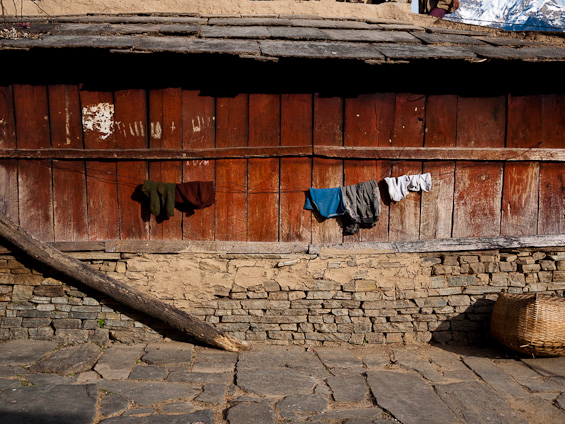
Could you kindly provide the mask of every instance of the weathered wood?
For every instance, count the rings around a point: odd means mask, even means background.
[[[428,239],[447,238],[451,237],[452,225],[455,161],[425,161],[423,165],[423,172],[432,174],[432,189],[428,192],[422,192],[420,227],[420,239]],[[457,95],[431,95],[427,97],[425,118],[424,147],[451,148],[455,146],[457,129]]]
[[[149,90],[149,148],[181,149],[182,145],[182,89],[172,88]],[[175,215],[167,219],[162,220],[150,215],[150,240],[182,240],[182,213],[175,209]],[[149,180],[170,183],[178,183],[182,181],[182,163],[178,161],[150,161],[149,166]],[[142,208],[144,214],[150,214]]]
[[[86,189],[86,173],[84,161],[53,161],[53,189],[54,211],[54,229],[56,241],[88,240],[87,194]],[[51,126],[51,137],[53,148],[69,148],[80,149],[84,147],[82,133],[81,113],[78,86],[74,85],[49,85],[48,89],[49,99],[49,118]]]
[[[3,184],[0,184],[0,212],[5,214],[10,219],[15,222],[19,222],[18,205],[17,163],[17,160],[0,160],[0,180]],[[0,148],[9,149],[16,149],[16,133],[13,102],[13,91],[11,86],[0,86],[0,126]]]
[[[455,95],[428,95],[426,100],[425,123],[425,143],[426,151],[433,147],[443,148],[448,151],[452,149],[445,149],[445,147],[455,147],[457,128],[457,105],[458,97]]]
[[[505,164],[504,171],[504,177],[502,205],[501,228],[501,235],[532,235],[537,232],[538,224],[539,167],[539,163],[531,162],[529,163],[519,163]]]
[[[196,90],[182,90],[182,128],[183,148],[213,148],[215,144],[215,101],[213,97],[204,95]],[[183,217],[183,239],[204,240],[213,240],[215,232],[214,224],[215,204],[206,208],[196,210],[192,213],[185,213]],[[183,182],[194,181],[215,181],[215,160],[184,160],[183,165]]]
[[[105,252],[138,253],[153,253],[222,252],[232,254],[271,254],[306,253],[308,249],[308,244],[304,243],[259,242],[237,241],[150,241],[122,240],[106,241],[105,248]]]
[[[420,227],[420,239],[424,240],[431,239],[451,238],[452,228],[455,162],[444,162],[430,161],[423,164],[423,173],[429,172],[432,177],[432,189],[428,192],[422,192]]]
[[[0,148],[0,158],[13,159],[71,159],[75,160],[86,159],[94,160],[99,159],[111,159],[135,161],[158,160],[171,160],[175,161],[182,160],[225,159],[267,158],[276,157],[298,157],[311,156],[313,152],[312,145],[305,146],[277,146],[210,148],[164,149],[155,148],[147,149],[70,149],[58,148],[26,149]]]
[[[396,97],[395,112],[395,121],[393,143],[395,147],[421,147],[424,143],[424,134],[425,96],[416,94],[397,93]],[[398,202],[392,202],[390,206],[389,229],[389,240],[394,241],[413,240],[419,238],[420,230],[420,216],[421,192],[410,192],[405,199]],[[403,175],[413,175],[422,173],[422,161],[400,161],[393,163],[392,177],[399,177]]]
[[[552,94],[542,95],[542,132],[543,148],[565,149],[565,131],[563,130],[565,127],[565,94],[561,93],[562,94]]]
[[[89,240],[102,240],[119,238],[118,203],[117,174],[117,165],[115,161],[87,161],[86,168],[88,203]],[[115,121],[113,93],[81,90],[80,99],[82,108],[84,143],[86,149],[98,149],[115,150]],[[98,120],[94,119],[97,115],[103,117]]]
[[[205,343],[230,351],[249,349],[249,345],[230,336],[210,325],[164,302],[150,294],[141,291],[129,286],[125,283],[114,279],[78,260],[64,254],[46,243],[42,242],[15,224],[9,221],[4,215],[0,213],[0,236],[38,261],[70,278],[106,295],[126,306],[160,320],[176,328]]]
[[[247,240],[247,159],[223,159],[216,162],[216,240]],[[216,147],[220,149],[225,148],[246,148],[248,136],[248,95],[243,93],[232,97],[218,97],[216,101]]]
[[[457,104],[458,108],[457,115],[457,137],[456,146],[461,147],[505,147],[506,111],[506,96],[492,97],[467,97],[459,96]]]
[[[565,168],[560,164],[550,163],[541,164],[540,173],[539,213],[538,230],[538,234],[542,235],[551,234],[561,234],[565,232]]]
[[[48,244],[63,252],[84,252],[131,253],[214,253],[221,252],[229,254],[260,255],[275,255],[295,253],[307,253],[318,254],[323,249],[334,249],[338,251],[364,251],[379,254],[390,252],[410,253],[425,252],[472,251],[535,247],[540,248],[561,247],[565,245],[565,235],[555,235],[521,236],[440,239],[411,241],[385,242],[333,243],[315,243],[311,244],[301,243],[262,242],[230,241],[182,241],[172,240],[168,241],[160,240],[145,241],[137,240],[121,240],[78,242],[57,242]],[[0,247],[0,254],[9,254],[15,251],[13,247],[8,248]]]
[[[313,146],[322,145],[343,146],[343,114],[344,102],[342,97],[326,97],[317,93],[314,97],[313,136]],[[325,159],[313,157],[312,188],[329,188],[343,186],[343,161],[339,159]],[[315,210],[312,214],[312,243],[337,243],[343,241],[343,233],[337,219],[323,219]]]
[[[420,229],[420,207],[422,192],[409,192],[405,199],[398,202],[391,202],[390,207],[389,230],[389,241],[402,241],[415,240],[419,239]],[[392,165],[392,177],[398,177],[404,175],[414,175],[422,173],[422,162],[399,162]]]
[[[311,185],[312,175],[312,160],[308,158],[280,158],[280,242],[311,242],[311,226],[312,213],[302,208],[305,197],[305,193]],[[286,146],[312,144],[312,122],[313,106],[312,95],[306,94],[282,94],[281,99],[281,145]]]
[[[277,241],[279,236],[278,220],[279,214],[279,158],[271,158],[267,159],[248,159],[248,241]],[[280,95],[274,94],[249,94],[249,146],[278,146],[280,142]]]
[[[18,161],[19,218],[20,225],[36,234],[44,241],[54,241],[53,211],[52,169],[50,160]],[[17,148],[33,148],[38,149],[49,148],[51,144],[49,131],[47,86],[42,85],[14,85],[14,101],[17,137]]]
[[[395,160],[420,160],[471,161],[507,161],[511,162],[526,161],[561,162],[565,161],[565,150],[529,148],[475,148],[453,147],[446,148],[442,147],[391,147],[387,148],[353,147],[314,146],[313,153],[315,157],[339,158],[348,159],[367,159],[371,158]]]
[[[454,204],[454,222],[452,236],[457,238],[464,237],[492,237],[500,235],[501,197],[503,172],[501,163],[456,162]]]
[[[117,166],[118,196],[120,227],[120,238],[125,239],[149,239],[149,224],[143,220],[141,207],[143,198],[139,193],[140,187],[148,177],[147,164],[139,161],[118,161]],[[128,89],[115,91],[116,143],[116,149],[147,148],[147,139],[146,134],[148,130],[147,117],[146,92],[141,89]]]
[[[318,254],[327,249],[337,252],[346,250],[348,255],[351,251],[380,254],[392,252],[401,253],[412,253],[464,251],[484,251],[500,249],[519,248],[531,248],[562,247],[565,243],[565,235],[548,235],[544,236],[514,236],[483,238],[460,238],[419,241],[393,242],[376,242],[308,245],[308,253],[313,254]]]
[[[423,147],[387,147],[329,146],[322,143],[313,146],[274,146],[227,148],[177,150],[173,149],[127,149],[123,150],[95,149],[62,149],[56,148],[34,149],[6,149],[0,148],[0,158],[7,159],[53,159],[92,160],[101,159],[139,161],[153,160],[172,161],[184,160],[229,159],[301,157],[310,156],[323,158],[361,159],[410,160],[483,161],[500,161],[517,162],[524,161],[565,162],[565,147],[565,143],[555,148],[505,148]]]
[[[542,147],[542,108],[541,95],[535,95],[519,96],[509,95],[508,98],[507,121],[508,121],[507,128],[506,147],[515,148],[529,148]]]

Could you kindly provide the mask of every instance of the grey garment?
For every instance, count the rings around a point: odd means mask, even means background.
[[[342,187],[342,195],[346,213],[344,217],[344,230],[345,234],[354,234],[358,232],[360,228],[370,228],[374,227],[379,218],[381,211],[381,201],[379,188],[376,179],[371,181],[363,182],[353,185]]]

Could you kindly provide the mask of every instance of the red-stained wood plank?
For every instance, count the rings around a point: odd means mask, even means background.
[[[403,147],[420,147],[424,145],[424,122],[426,101],[426,97],[422,94],[402,93],[397,93],[396,96],[394,122],[394,135],[392,145]]]
[[[506,163],[504,166],[504,176],[502,206],[501,229],[501,235],[506,236],[536,235],[538,226],[538,204],[539,182],[539,163],[531,162],[526,162],[522,163]]]
[[[182,90],[178,88],[167,88],[149,90],[149,149],[180,149],[182,145]],[[167,219],[157,218],[144,210],[145,216],[150,215],[150,240],[182,240],[182,212],[175,209],[175,215]],[[150,161],[149,166],[149,180],[167,183],[180,183],[182,179],[182,161]]]
[[[457,128],[457,105],[458,97],[455,95],[429,95],[426,100],[425,121],[425,141],[424,145],[427,147],[455,147]]]
[[[543,148],[557,148],[561,149],[565,148],[565,94],[550,94],[542,96],[542,130]]]
[[[506,114],[506,96],[492,97],[465,97],[459,96],[457,104],[457,135],[456,146],[461,147],[505,147]]]
[[[247,240],[247,159],[224,159],[216,161],[216,240],[241,241]],[[216,102],[216,144],[217,148],[238,147],[247,147],[248,131],[248,95],[243,92],[233,97],[217,97]]]
[[[512,148],[517,147],[531,148],[542,147],[542,100],[541,95],[528,95],[520,96],[508,95],[507,121],[508,119],[506,147]]]
[[[538,225],[538,234],[542,235],[555,234],[563,234],[565,231],[565,170],[562,164],[554,163],[542,163],[540,170],[539,218]]]
[[[453,200],[454,194],[454,184],[455,162],[448,162],[431,161],[423,163],[423,173],[431,173],[432,185],[430,192],[421,192],[420,240],[436,239],[450,238],[452,233]]]
[[[0,211],[13,221],[19,224],[18,207],[17,160],[0,160],[0,181],[3,181],[0,185]],[[16,145],[13,93],[11,86],[0,86],[0,148],[7,148],[14,149]]]
[[[344,121],[344,146],[349,147],[377,147],[390,146],[393,141],[395,108],[395,95],[391,93],[374,93],[360,95],[354,98],[347,98],[345,102]],[[390,167],[382,165],[389,163],[385,161],[377,165],[377,160],[344,160],[344,185],[350,185],[369,180],[377,179],[382,190],[383,186],[381,175],[388,176]],[[344,236],[344,242],[365,241],[383,241],[388,239],[388,217],[389,209],[381,203],[381,215],[375,227],[371,229],[361,229],[358,234]]]
[[[363,94],[353,98],[346,98],[345,103],[345,125],[344,146],[371,147],[384,147],[392,145],[393,141],[393,134],[395,110],[395,95],[392,93],[376,93],[372,94]]]
[[[279,158],[270,158],[268,159],[248,159],[248,241],[278,241],[279,237]],[[249,146],[275,146],[280,145],[280,95],[274,94],[249,94]]]
[[[499,163],[487,162],[456,162],[455,177],[454,210],[452,237],[488,237],[500,235],[503,165]],[[497,147],[504,148],[505,144],[506,116],[506,96],[497,97],[458,97],[457,126],[457,147]]]
[[[317,93],[314,97],[313,140],[313,145],[343,146],[343,120],[344,100],[340,97],[326,97]],[[312,187],[317,188],[326,188],[343,186],[343,161],[339,159],[329,159],[313,158]],[[324,219],[316,212],[312,212],[312,243],[341,243],[343,239],[343,233],[337,219]]]
[[[120,239],[149,239],[149,225],[142,213],[142,205],[145,199],[139,188],[148,177],[147,163],[140,161],[119,161],[117,165],[118,197],[120,225]],[[115,108],[116,149],[146,148],[148,127],[147,120],[147,103],[145,90],[139,89],[125,89],[114,92]]]
[[[427,239],[450,238],[452,231],[452,223],[455,162],[435,162],[429,161],[423,163],[423,172],[432,174],[432,187],[430,191],[421,193],[420,239]],[[425,147],[454,147],[456,142],[457,120],[457,95],[429,95],[426,100],[425,123],[425,138],[424,143]]]
[[[88,229],[86,179],[85,161],[53,161],[53,188],[54,210],[54,223],[55,241],[73,241],[88,240]],[[52,146],[62,148],[82,149],[84,146],[83,142],[80,103],[78,85],[50,85],[48,88]]]
[[[421,147],[424,143],[424,122],[426,98],[422,94],[398,93],[396,95],[393,143],[395,147]],[[398,202],[391,202],[389,216],[389,241],[395,241],[417,240],[420,236],[420,224],[421,192],[410,192],[405,199]],[[422,161],[398,161],[393,163],[391,175],[396,178],[400,176],[409,174],[413,175],[422,173]]]
[[[52,173],[51,160],[19,160],[18,167],[19,213],[20,225],[43,241],[54,241]],[[49,121],[47,87],[40,85],[13,85],[17,142],[17,148],[50,148]]]
[[[421,192],[409,192],[405,199],[398,202],[391,202],[390,206],[389,229],[389,241],[403,241],[418,240],[420,236],[420,224]],[[422,163],[418,161],[413,162],[403,161],[393,163],[391,175],[397,177],[404,175],[413,175],[422,173]]]
[[[87,161],[86,167],[88,203],[88,227],[90,240],[105,240],[118,239],[120,234],[119,228],[120,224],[118,214],[117,166],[116,161]],[[91,149],[115,149],[116,145],[115,136],[115,113],[113,93],[100,91],[80,90],[80,95],[82,119],[83,125],[83,136],[85,147]]]
[[[480,162],[456,162],[454,212],[453,237],[492,237],[500,235],[501,209],[501,198],[503,167],[502,163]]]
[[[183,148],[207,148],[215,146],[215,101],[214,97],[203,95],[197,90],[182,90],[182,126]],[[215,234],[214,218],[215,214],[215,205],[206,208],[195,210],[192,215],[184,214],[183,221],[183,239],[190,240],[214,240]],[[215,175],[215,160],[188,160],[183,162],[183,182],[194,181],[214,181]]]
[[[353,185],[358,183],[376,179],[376,160],[344,160],[344,186]],[[369,241],[375,241],[375,228],[370,229],[360,229],[358,233],[353,235],[344,235],[344,242]]]
[[[505,163],[504,168],[504,175],[501,222],[501,235],[537,235],[538,220],[539,164],[532,162],[523,163]],[[522,148],[541,147],[542,143],[542,100],[540,95],[514,96],[509,94],[508,98],[507,127],[507,139],[506,146]]]
[[[303,209],[305,193],[311,185],[312,179],[312,158],[280,158],[280,242],[311,242],[311,226],[312,212]],[[312,128],[312,122],[313,106],[312,95],[306,94],[282,94],[281,99],[281,145],[290,146],[311,145],[313,137]]]

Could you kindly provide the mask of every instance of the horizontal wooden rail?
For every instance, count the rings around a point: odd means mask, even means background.
[[[63,242],[47,243],[59,250],[66,252],[104,252],[108,254],[131,253],[187,253],[222,252],[230,254],[311,254],[330,253],[334,254],[354,252],[359,254],[406,253],[423,253],[461,251],[477,251],[522,248],[565,248],[565,235],[538,235],[536,236],[508,236],[473,238],[461,238],[409,241],[401,242],[369,242],[325,244],[315,244],[284,242],[211,241],[166,241],[122,240]],[[0,246],[0,254],[9,254],[12,250]]]
[[[179,150],[173,149],[66,149],[58,148],[36,149],[0,149],[0,158],[15,159],[50,159],[73,160],[163,160],[194,160],[245,158],[292,157],[312,156],[313,152],[312,146],[275,146],[273,147],[249,147],[227,148],[192,149]]]
[[[565,162],[565,149],[519,148],[468,148],[446,147],[346,147],[324,146],[275,146],[265,147],[214,148],[177,150],[169,149],[68,149],[58,148],[36,149],[0,149],[0,159],[39,159],[84,160],[186,160],[236,159],[278,157],[319,157],[349,159],[421,160],[458,161],[498,161],[513,162],[518,161]]]
[[[519,148],[469,148],[447,147],[344,147],[314,146],[314,155],[321,157],[351,159],[431,160],[484,161],[565,161],[565,149]]]

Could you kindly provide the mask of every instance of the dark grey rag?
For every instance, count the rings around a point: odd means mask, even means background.
[[[371,228],[375,226],[379,218],[381,211],[381,201],[379,188],[376,180],[369,181],[342,187],[342,193],[343,201],[346,211],[343,222],[345,234],[356,234],[360,228]]]

